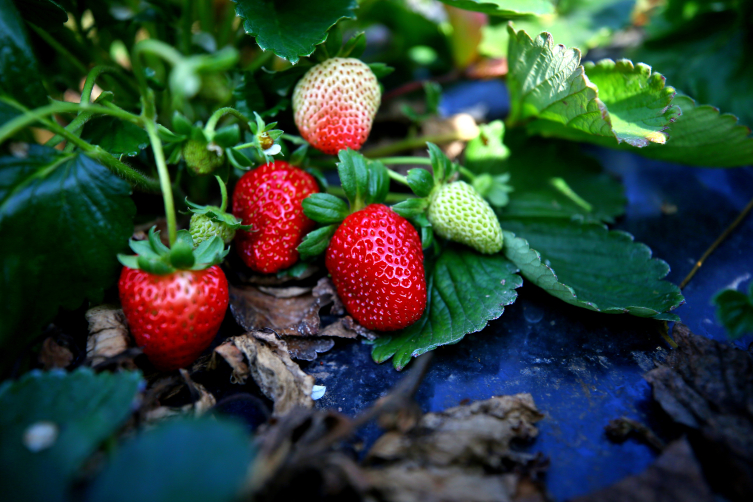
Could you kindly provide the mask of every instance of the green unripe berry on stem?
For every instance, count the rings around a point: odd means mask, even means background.
[[[209,174],[221,167],[224,161],[222,149],[217,146],[200,139],[190,139],[183,145],[182,152],[183,156],[188,166],[194,174],[201,175]]]

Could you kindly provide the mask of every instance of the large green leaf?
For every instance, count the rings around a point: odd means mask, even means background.
[[[24,344],[54,317],[59,307],[76,308],[87,298],[94,299],[101,297],[103,289],[114,282],[120,267],[116,258],[117,253],[123,251],[132,232],[135,207],[129,196],[131,189],[128,183],[88,157],[78,154],[63,154],[53,149],[34,145],[26,158],[0,157],[0,258],[4,271],[0,285],[0,343],[3,347],[3,359],[12,357],[15,348]]]
[[[651,142],[664,143],[667,137],[663,132],[680,113],[679,108],[670,105],[675,90],[664,86],[664,78],[645,65],[634,65],[626,60],[617,61],[605,60],[594,66],[589,66],[588,75],[580,63],[580,51],[555,44],[550,34],[544,32],[532,40],[523,30],[516,32],[510,27],[508,84],[511,98],[511,112],[507,122],[514,123],[539,119],[528,125],[532,131],[547,135],[587,137],[592,136],[609,138],[613,146],[623,142],[639,147],[647,146]],[[599,83],[605,88],[601,91],[595,82]]]
[[[753,127],[753,50],[753,24],[750,2],[736,2],[739,10],[732,9],[720,12],[698,14],[674,30],[646,41],[632,56],[657,68],[678,88],[700,103],[708,103],[718,107],[724,112],[737,115],[743,125]],[[721,2],[695,2],[719,10],[724,6]],[[671,10],[664,17],[676,15]],[[670,18],[663,21],[670,22]]]
[[[161,425],[154,429],[144,432],[119,448],[111,462],[90,487],[88,502],[167,502],[180,501],[184,502],[229,501],[238,500],[253,457],[251,438],[240,425],[233,422],[204,419],[179,419]]]
[[[280,57],[286,59],[295,64],[299,59],[313,53],[315,46],[325,41],[327,37],[327,31],[342,18],[354,18],[354,10],[357,6],[356,0],[290,0],[283,2],[275,0],[233,0],[236,4],[236,14],[244,20],[244,28],[247,33],[255,38],[262,50],[270,50]]]
[[[114,117],[103,116],[93,118],[86,124],[82,133],[82,138],[93,144],[98,145],[110,153],[117,156],[122,155],[135,156],[150,143],[146,131],[134,124]]]
[[[6,94],[30,108],[40,107],[47,103],[46,92],[42,84],[38,71],[36,58],[33,53],[23,27],[23,23],[11,0],[0,0],[0,94]]]
[[[718,292],[711,301],[716,307],[716,316],[728,332],[730,338],[735,339],[739,338],[747,334],[753,334],[753,283],[751,281],[748,294],[734,290],[728,289]]]
[[[501,219],[505,241],[503,252],[521,271],[524,277],[554,296],[571,304],[591,310],[608,313],[629,313],[637,316],[668,320],[680,320],[676,315],[667,313],[685,302],[678,287],[663,280],[670,268],[664,261],[651,257],[651,250],[643,244],[634,242],[632,235],[619,231],[609,231],[604,225],[554,218],[523,218],[514,220]]]
[[[631,20],[631,14],[635,5],[636,0],[561,0],[556,5],[556,12],[552,15],[532,17],[516,20],[516,27],[530,33],[549,32],[558,43],[571,47],[577,47],[583,51],[609,43],[614,32],[629,24]],[[479,48],[482,53],[491,57],[506,57],[509,35],[505,25],[489,25],[483,29],[483,39]]]
[[[582,153],[580,145],[562,141],[551,141],[543,142],[537,138],[527,138],[523,141],[511,142],[512,155],[501,167],[504,172],[510,173],[510,183],[516,190],[509,194],[510,203],[500,211],[507,218],[535,217],[576,218],[586,221],[611,223],[617,217],[624,213],[626,202],[623,185],[616,179],[604,171],[597,160]]]
[[[517,275],[515,266],[500,255],[482,255],[461,245],[451,245],[442,251],[438,258],[426,262],[428,301],[424,314],[415,324],[398,332],[382,335],[375,343],[372,355],[375,361],[381,363],[394,356],[393,363],[398,370],[402,369],[411,359],[440,346],[457,343],[467,334],[481,331],[489,321],[500,317],[504,311],[504,307],[513,303],[517,297],[516,289],[522,285],[522,279]]]
[[[708,105],[698,105],[688,96],[677,96],[672,103],[681,108],[682,114],[669,128],[669,139],[665,145],[652,145],[636,152],[651,158],[697,166],[724,167],[733,167],[753,164],[753,139],[749,128],[738,124],[738,118],[730,114],[720,114],[719,109]]]
[[[534,16],[550,14],[554,12],[553,0],[440,0],[446,4],[457,8],[510,18],[515,18],[523,16],[536,15]]]
[[[0,484],[3,488],[3,501],[53,502],[68,500],[68,491],[82,463],[110,436],[121,426],[130,415],[141,381],[141,375],[137,372],[106,373],[94,374],[89,368],[81,368],[69,374],[61,371],[45,373],[34,371],[13,382],[7,381],[0,389],[0,473]],[[35,442],[30,436],[36,429],[38,438]],[[43,432],[49,433],[46,442]]]

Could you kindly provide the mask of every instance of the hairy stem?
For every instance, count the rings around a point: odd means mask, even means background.
[[[217,110],[210,116],[205,127],[205,131],[211,136],[212,136],[216,128],[217,124],[222,117],[229,114],[234,116],[240,120],[242,124],[246,124],[249,120],[244,115],[237,110],[231,107],[225,107]]]
[[[147,120],[145,126],[153,149],[155,160],[159,175],[160,184],[164,201],[168,230],[169,241],[171,246],[174,244],[177,237],[177,229],[176,216],[171,184],[162,146],[162,142],[159,138],[155,121]]]

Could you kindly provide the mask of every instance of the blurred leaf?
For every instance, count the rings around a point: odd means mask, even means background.
[[[354,9],[358,6],[355,0],[321,0],[314,2],[307,0],[291,0],[284,2],[273,2],[265,0],[233,0],[236,4],[236,14],[244,20],[244,28],[247,33],[255,38],[262,50],[270,50],[280,57],[288,60],[295,65],[301,58],[314,53],[315,46],[325,41],[327,37],[327,31],[342,18],[354,18]]]
[[[17,348],[36,336],[40,329],[54,317],[60,307],[71,309],[78,308],[86,298],[94,300],[102,297],[103,289],[114,283],[120,268],[116,258],[117,253],[124,250],[133,231],[134,204],[130,197],[130,185],[96,162],[81,154],[63,154],[51,148],[32,145],[26,158],[0,157],[0,244],[0,257],[5,269],[0,286],[0,343],[3,347],[2,360],[12,357]]]
[[[486,124],[479,125],[480,134],[469,142],[465,150],[465,167],[477,173],[493,172],[499,172],[503,161],[510,156],[510,152],[503,140],[505,132],[504,122],[499,120]]]
[[[464,246],[450,245],[436,258],[426,260],[427,292],[427,306],[421,318],[408,328],[393,333],[383,333],[375,342],[371,357],[379,364],[394,356],[393,363],[398,371],[406,366],[411,359],[440,346],[457,343],[467,334],[481,331],[490,320],[499,318],[504,313],[504,307],[512,304],[517,298],[516,289],[522,285],[522,280],[516,273],[516,267],[500,255],[482,255]]]
[[[678,287],[663,280],[670,268],[664,261],[651,257],[651,250],[643,244],[634,242],[632,235],[619,231],[610,231],[601,224],[586,223],[560,218],[521,218],[502,221],[504,240],[503,254],[519,267],[523,276],[556,297],[570,304],[591,310],[608,313],[628,313],[641,317],[650,317],[662,320],[680,320],[677,316],[668,312],[684,303],[684,299]]]
[[[741,11],[747,7],[747,14],[733,10],[699,15],[665,35],[648,40],[635,52],[634,57],[659,69],[675,86],[700,103],[710,103],[725,112],[737,115],[743,125],[753,127],[753,53],[750,49],[753,45],[753,6],[748,2],[739,2]],[[719,7],[725,4],[713,2]]]
[[[748,334],[753,334],[753,283],[751,281],[748,294],[729,289],[721,291],[713,297],[712,302],[716,307],[716,317],[719,321],[726,329],[731,339],[736,339]]]
[[[141,381],[141,375],[137,372],[106,373],[96,374],[89,368],[80,368],[71,373],[59,371],[44,373],[33,371],[24,375],[17,381],[6,381],[0,389],[0,461],[0,483],[3,487],[3,499],[9,501],[52,502],[69,500],[68,493],[82,463],[109,437],[118,430],[130,415]]]
[[[68,21],[68,16],[64,8],[58,3],[52,0],[13,0],[20,15],[27,21],[33,23],[41,28],[50,30],[61,26]]]
[[[37,62],[26,35],[23,22],[12,2],[8,0],[3,0],[0,4],[0,55],[0,95],[5,94],[15,99],[27,107],[35,108],[47,105],[47,93],[43,85],[38,71]]]
[[[528,33],[540,33],[545,31],[551,34],[557,42],[571,48],[578,48],[585,52],[589,49],[609,43],[614,32],[630,24],[631,16],[636,0],[561,0],[556,5],[556,12],[552,15],[520,19],[515,21],[516,28],[524,30]],[[490,57],[506,57],[509,37],[506,26],[500,24],[483,28],[483,38],[479,48],[481,52]]]
[[[239,424],[225,420],[209,419],[176,419],[146,431],[127,441],[117,450],[110,463],[91,485],[87,497],[87,502],[167,502],[180,501],[185,502],[230,501],[237,500],[254,456],[250,437]]]
[[[461,9],[482,12],[487,14],[509,18],[532,15],[536,16],[541,15],[550,14],[554,12],[553,0],[440,0],[446,4]]]
[[[103,116],[92,118],[85,126],[81,138],[93,144],[98,145],[110,153],[117,156],[121,155],[134,156],[149,145],[149,139],[147,133],[135,124],[114,117]]]
[[[614,146],[623,142],[642,148],[652,142],[664,143],[667,136],[663,132],[680,113],[679,108],[670,105],[675,92],[673,88],[664,86],[664,78],[643,64],[634,65],[628,60],[613,61],[604,60],[595,65],[587,63],[585,70],[580,64],[580,51],[556,45],[549,34],[543,33],[532,40],[524,31],[515,32],[508,26],[510,32],[508,85],[511,97],[511,112],[507,122],[512,124],[538,119],[528,125],[530,131],[545,135],[584,138],[599,136],[615,139],[611,142]]]

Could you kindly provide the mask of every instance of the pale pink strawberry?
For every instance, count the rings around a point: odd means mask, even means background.
[[[367,65],[358,59],[348,58],[331,58],[311,68],[296,85],[293,96],[293,109],[295,116],[295,122],[301,134],[312,146],[325,153],[335,155],[341,150],[349,148],[358,150],[366,140],[370,132],[373,120],[381,100],[381,93],[376,76]]]

